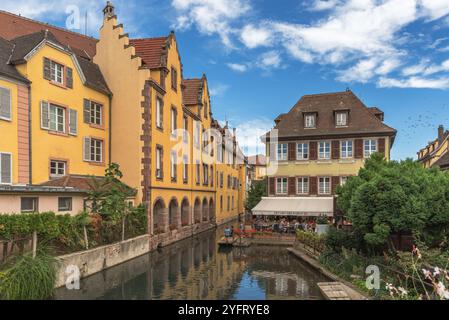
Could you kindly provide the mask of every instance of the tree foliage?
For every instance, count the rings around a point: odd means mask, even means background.
[[[348,219],[352,221],[355,231],[364,235],[364,240],[370,246],[379,248],[386,245],[391,234],[402,233],[410,233],[430,247],[447,245],[446,240],[449,230],[449,172],[443,172],[436,169],[425,169],[420,164],[409,159],[401,162],[387,161],[380,154],[375,154],[369,159],[356,177],[351,177],[344,186],[337,189],[338,198],[337,203],[339,209],[343,211]]]
[[[247,194],[247,197],[245,206],[246,210],[250,211],[261,201],[262,197],[266,197],[267,195],[266,187],[267,181],[265,178],[264,180],[258,181],[253,181]]]

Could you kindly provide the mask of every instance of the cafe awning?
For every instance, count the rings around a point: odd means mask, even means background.
[[[330,197],[284,197],[280,198],[271,197],[267,198],[263,198],[259,203],[252,211],[253,215],[264,216],[287,216],[310,217],[316,217],[324,215],[331,217],[334,215],[334,198]]]

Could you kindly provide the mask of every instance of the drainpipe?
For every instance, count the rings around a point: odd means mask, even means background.
[[[29,134],[28,138],[29,142],[29,185],[32,185],[33,182],[32,177],[32,121],[31,116],[32,118],[32,111],[31,113],[32,108],[31,89],[31,84],[28,84],[28,104],[29,102],[28,109],[28,117],[29,115],[28,123],[29,129],[28,127]]]
[[[109,94],[109,140],[108,138],[109,142],[109,164],[113,163],[112,162],[112,94]]]

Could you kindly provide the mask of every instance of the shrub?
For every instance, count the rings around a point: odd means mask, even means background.
[[[329,230],[325,237],[325,245],[329,248],[336,252],[341,252],[343,247],[348,249],[354,248],[358,251],[364,251],[363,242],[363,236],[353,231],[338,229],[333,227],[329,229]]]

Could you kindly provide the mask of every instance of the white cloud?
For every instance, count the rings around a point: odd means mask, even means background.
[[[272,41],[271,37],[272,35],[270,31],[266,27],[262,26],[260,27],[256,27],[250,24],[243,27],[241,34],[241,40],[246,47],[250,48],[254,48],[262,46],[266,46],[270,45]]]
[[[229,85],[219,83],[217,84],[211,85],[209,89],[210,95],[213,96],[217,97],[218,96],[222,96],[227,92],[230,87]]]
[[[374,75],[375,68],[379,65],[377,59],[372,58],[372,59],[361,60],[355,65],[347,70],[341,71],[338,80],[344,82],[351,82],[356,81],[364,83],[371,79]]]
[[[449,77],[433,78],[425,78],[417,76],[412,77],[403,79],[385,78],[380,78],[378,82],[378,87],[389,88],[393,87],[402,88],[417,88],[421,89],[425,88],[430,89],[449,89]]]
[[[419,0],[418,3],[422,8],[423,10],[423,14],[432,20],[438,19],[449,14],[449,1],[447,0]]]
[[[237,72],[242,72],[242,73],[247,71],[248,70],[248,66],[244,64],[232,63],[228,63],[227,66],[231,69]]]
[[[282,64],[282,60],[279,52],[275,51],[270,51],[261,55],[258,60],[257,65],[261,68],[267,70],[272,69],[276,69],[280,68]]]
[[[338,5],[341,2],[338,0],[314,0],[309,9],[311,11],[322,11],[331,9]]]
[[[424,59],[426,60],[422,60],[420,63],[413,65],[409,66],[401,71],[404,76],[421,75],[427,76],[443,72],[445,72],[449,71],[449,59],[444,61],[439,64],[430,63],[430,59]]]
[[[265,145],[261,142],[260,137],[272,129],[273,125],[273,120],[266,118],[256,118],[245,121],[239,121],[236,125],[238,142],[245,155],[265,154]]]

